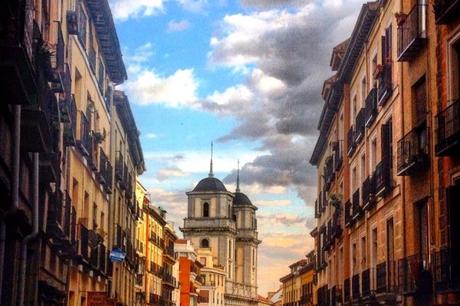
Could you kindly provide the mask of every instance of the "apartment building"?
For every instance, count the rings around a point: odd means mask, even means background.
[[[457,71],[455,35],[458,31],[458,1],[376,1],[363,5],[351,37],[333,50],[331,65],[335,75],[325,82],[323,89],[324,106],[319,125],[320,135],[310,162],[318,167],[318,198],[315,209],[317,228],[312,232],[317,246],[318,305],[334,305],[335,301],[359,305],[377,303],[411,305],[458,304],[457,295],[459,273],[454,260],[456,244],[453,234],[459,229],[448,227],[448,221],[457,214],[450,204],[459,199],[455,181],[456,173],[454,153],[449,151],[458,129],[458,113],[453,102],[448,102],[452,97],[451,84],[456,84]]]
[[[178,238],[175,232],[173,225],[170,223],[166,223],[164,227],[164,237],[163,260],[163,275],[162,288],[161,303],[166,306],[172,306],[176,305],[179,298],[179,289],[177,269],[174,268],[177,262],[176,256],[174,250],[174,243]]]
[[[314,251],[312,251],[304,258],[294,263],[289,266],[290,273],[284,276],[280,279],[282,291],[282,305],[287,306],[307,306],[314,305],[314,278],[315,258]]]
[[[145,169],[144,162],[137,129],[127,96],[121,91],[113,91],[112,126],[112,161],[114,165],[114,188],[112,196],[112,209],[109,217],[111,226],[110,237],[111,249],[115,247],[122,250],[126,255],[124,261],[111,264],[111,277],[110,298],[116,303],[123,305],[135,305],[135,283],[138,270],[139,258],[135,249],[136,235],[136,224],[140,215],[134,192],[136,188],[136,179]]]
[[[174,247],[177,258],[179,262],[179,274],[180,296],[180,306],[198,306],[198,289],[202,284],[202,279],[200,275],[200,271],[203,266],[200,261],[197,260],[197,254],[190,240],[178,239],[175,243]]]
[[[137,180],[136,186],[136,190],[135,194],[136,198],[136,203],[138,207],[139,213],[139,217],[136,224],[136,248],[139,259],[137,272],[135,286],[136,301],[136,305],[145,305],[146,301],[146,294],[145,296],[146,288],[146,274],[147,266],[146,262],[147,252],[147,223],[146,216],[144,212],[144,207],[148,207],[150,204],[150,198],[148,193],[145,187]]]
[[[202,283],[199,288],[198,305],[221,306],[226,305],[225,300],[225,285],[226,273],[223,266],[219,266],[215,260],[214,260],[212,252],[210,248],[200,248],[196,250],[198,260],[202,266],[200,270],[201,282]]]
[[[164,259],[164,235],[166,222],[165,217],[166,212],[162,209],[153,205],[144,208],[144,212],[147,221],[146,224],[147,239],[146,250],[146,263],[147,267],[146,274],[146,298],[147,304],[158,304],[162,296],[164,265],[163,257]]]

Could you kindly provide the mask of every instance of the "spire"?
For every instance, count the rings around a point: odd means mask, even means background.
[[[211,153],[210,168],[209,177],[213,177],[214,176],[213,171],[213,142],[211,142]]]
[[[236,188],[236,192],[240,192],[240,172],[239,161],[238,159],[237,166],[238,164],[237,169],[237,175]]]

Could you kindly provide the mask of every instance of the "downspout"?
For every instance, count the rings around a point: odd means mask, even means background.
[[[5,216],[16,214],[15,213],[18,208],[19,204],[19,187],[20,167],[20,163],[21,121],[21,112],[22,110],[21,105],[14,105],[14,125],[13,148],[13,176],[11,194],[11,206],[4,216],[0,226],[0,306],[2,303],[2,295],[4,267],[5,252],[6,236],[6,231]]]
[[[39,233],[39,153],[35,152],[33,154],[33,219],[33,231],[23,239],[22,245],[21,264],[20,268],[19,291],[18,306],[24,306],[25,284],[26,273],[27,259],[27,248],[29,242],[37,237]]]
[[[402,237],[403,242],[402,245],[402,251],[403,255],[402,258],[406,258],[406,252],[407,254],[406,245],[406,213],[405,180],[405,176],[401,176],[401,186],[402,208],[402,226],[403,230]],[[404,91],[403,68],[403,63],[401,63],[400,66],[400,104],[401,112],[400,110],[401,118],[401,132],[403,136],[404,134],[404,102],[403,104],[404,96]],[[403,5],[404,0],[400,0],[400,11],[402,11]]]

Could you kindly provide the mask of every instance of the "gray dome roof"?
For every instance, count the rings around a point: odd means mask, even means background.
[[[226,192],[227,190],[223,183],[218,179],[214,177],[208,177],[201,180],[194,189],[193,191],[221,191]]]
[[[237,192],[234,193],[233,204],[236,205],[253,205],[248,196],[243,193],[237,191]]]

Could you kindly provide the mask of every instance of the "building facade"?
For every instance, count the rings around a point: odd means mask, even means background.
[[[199,288],[198,305],[221,306],[225,305],[225,284],[226,274],[223,267],[215,264],[212,252],[210,248],[199,248],[197,251],[197,255],[198,261],[202,264],[202,268],[200,270],[200,275],[202,280],[202,284]]]
[[[162,305],[167,306],[175,306],[179,297],[179,285],[177,277],[177,271],[175,268],[177,261],[174,249],[174,243],[178,238],[175,232],[173,225],[167,222],[164,227],[164,239],[163,262],[163,275],[162,290],[161,301]]]
[[[312,234],[315,238],[317,251],[318,305],[333,305],[338,302],[357,305],[383,303],[391,305],[453,305],[459,302],[457,293],[459,273],[454,260],[456,245],[452,235],[457,231],[455,226],[449,228],[449,219],[457,215],[451,204],[459,199],[455,179],[458,170],[450,148],[456,136],[459,113],[455,107],[457,77],[458,67],[455,38],[458,31],[458,1],[375,1],[363,5],[351,37],[332,50],[331,67],[336,74],[324,83],[323,96],[325,103],[319,124],[320,135],[310,162],[318,167],[318,198],[315,209],[317,225]]]
[[[282,293],[281,302],[283,306],[307,306],[314,305],[314,281],[315,259],[314,252],[310,252],[307,257],[296,262],[289,266],[291,272],[280,279]]]
[[[144,210],[144,207],[149,207],[150,203],[150,198],[148,193],[145,187],[137,180],[136,186],[136,190],[135,194],[136,198],[136,203],[138,207],[139,213],[139,217],[136,223],[136,248],[139,259],[135,285],[136,305],[145,305],[146,301],[146,275],[147,267],[146,263],[147,253],[147,245],[148,241],[147,236],[147,217]]]
[[[244,193],[240,192],[238,175],[237,189],[235,193],[229,192],[221,181],[214,177],[211,158],[211,163],[209,176],[200,181],[192,191],[187,192],[188,200],[188,206],[187,217],[184,221],[184,225],[181,229],[185,239],[189,239],[196,248],[210,248],[217,265],[224,267],[226,278],[225,301],[226,305],[252,305],[257,303],[257,251],[260,240],[258,241],[256,212],[257,208]]]
[[[199,291],[198,289],[202,284],[200,275],[202,264],[197,259],[197,255],[193,246],[189,240],[177,239],[174,246],[177,259],[179,263],[179,275],[180,297],[180,306],[198,306],[198,295]]]

